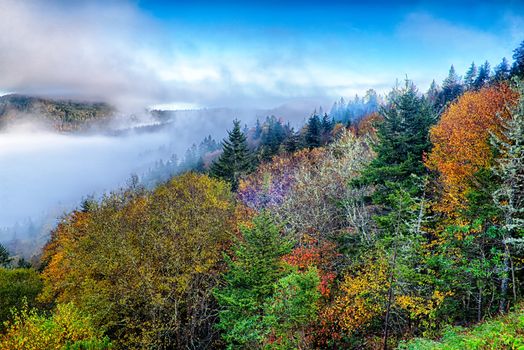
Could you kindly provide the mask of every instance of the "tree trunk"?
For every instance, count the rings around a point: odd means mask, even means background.
[[[383,350],[387,350],[387,343],[389,332],[389,321],[391,312],[391,308],[393,297],[393,289],[394,273],[396,261],[397,253],[397,249],[395,245],[395,249],[393,257],[391,270],[389,280],[390,285],[388,289],[388,296],[387,307],[386,311],[385,320],[383,340]]]

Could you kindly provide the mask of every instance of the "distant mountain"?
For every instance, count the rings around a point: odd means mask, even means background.
[[[96,122],[103,122],[108,120],[115,112],[114,108],[105,103],[67,100],[59,100],[15,94],[5,95],[0,97],[0,129],[17,122],[29,121],[41,123],[60,131],[75,131],[82,130]]]

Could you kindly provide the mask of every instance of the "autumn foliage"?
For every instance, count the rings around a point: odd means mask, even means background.
[[[467,92],[448,108],[442,116],[438,124],[431,129],[430,136],[433,146],[431,153],[427,157],[426,164],[430,170],[438,171],[440,184],[442,185],[442,198],[437,209],[450,215],[459,209],[465,207],[467,190],[474,186],[474,176],[480,169],[489,167],[492,163],[493,154],[489,139],[491,133],[499,134],[501,130],[501,119],[508,119],[508,107],[514,104],[518,95],[504,83],[498,86],[488,87],[478,91]]]

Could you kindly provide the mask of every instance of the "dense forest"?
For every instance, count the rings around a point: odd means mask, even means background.
[[[452,66],[441,86],[434,81],[424,94],[407,78],[382,98],[370,89],[364,98],[337,101],[330,112],[315,111],[298,131],[273,115],[248,128],[235,119],[226,139],[219,145],[210,136],[188,150],[183,167],[177,158],[161,164],[142,180],[131,181],[130,186],[106,195],[101,201],[86,199],[81,206],[63,217],[52,233],[37,264],[13,257],[0,245],[0,349],[479,349],[524,349],[524,41],[514,52],[512,65],[505,59],[492,70],[489,63],[473,64],[461,78]],[[93,105],[79,121],[107,110],[105,106]]]
[[[0,129],[14,123],[18,123],[22,120],[33,122],[38,122],[63,132],[83,130],[87,128],[91,123],[97,122],[108,121],[115,111],[114,108],[106,103],[85,101],[59,100],[15,94],[9,94],[0,97]]]

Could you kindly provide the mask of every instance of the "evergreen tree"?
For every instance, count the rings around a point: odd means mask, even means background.
[[[522,78],[524,78],[524,41],[522,41],[519,47],[517,47],[514,51],[513,56],[512,56],[514,60],[512,68],[511,73],[512,76],[516,76]]]
[[[376,157],[364,171],[360,180],[365,184],[373,184],[378,186],[375,196],[375,202],[384,204],[394,187],[400,187],[417,195],[419,186],[415,186],[412,175],[420,176],[425,174],[426,170],[422,160],[423,154],[429,150],[430,144],[428,135],[430,126],[434,123],[435,119],[434,113],[424,98],[418,96],[417,88],[407,79],[405,87],[390,95],[392,99],[381,112],[384,120],[379,126],[377,135],[379,140],[375,147]]]
[[[481,66],[480,66],[477,77],[475,80],[473,84],[473,88],[477,90],[481,90],[480,89],[488,84],[490,79],[490,74],[491,70],[490,65],[488,61],[484,61],[486,62]]]
[[[0,267],[7,267],[10,265],[11,261],[8,250],[1,244],[0,245]]]
[[[460,82],[460,77],[456,73],[453,64],[450,68],[448,76],[443,82],[440,100],[440,106],[443,107],[449,103],[455,100],[462,92],[463,88]]]
[[[493,81],[495,82],[499,82],[504,81],[509,79],[510,73],[510,67],[508,62],[506,58],[504,57],[499,65],[496,66],[494,72]]]
[[[328,115],[324,114],[322,118],[321,125],[321,143],[324,145],[328,143],[332,140],[332,131],[334,127],[335,124],[334,120],[330,119]]]
[[[210,174],[214,177],[223,179],[231,183],[233,190],[237,190],[240,177],[247,174],[253,169],[253,162],[251,153],[248,147],[245,135],[240,131],[240,122],[235,119],[233,131],[228,131],[228,139],[224,139],[222,146],[223,147],[223,151],[218,160],[213,163],[210,170]]]
[[[286,137],[286,128],[282,125],[282,121],[278,120],[275,116],[270,116],[272,117],[267,117],[262,130],[261,140],[258,151],[260,159],[267,161],[271,159],[275,155],[279,152],[281,144],[283,143]]]
[[[291,251],[291,244],[281,236],[279,228],[275,225],[267,212],[263,212],[253,220],[253,227],[242,227],[242,240],[237,242],[233,248],[234,258],[228,258],[229,271],[225,275],[225,286],[215,291],[215,295],[221,308],[219,315],[220,320],[218,326],[223,332],[223,337],[229,348],[258,348],[258,344],[264,339],[266,332],[262,323],[265,303],[270,300],[274,292],[274,284],[285,275],[285,269],[281,257]]]
[[[497,166],[495,169],[501,180],[501,185],[494,195],[495,201],[500,207],[505,214],[504,227],[509,234],[517,237],[521,236],[516,232],[524,233],[524,87],[522,82],[518,82],[520,95],[519,103],[512,111],[510,119],[503,121],[504,129],[502,138],[493,136],[495,145],[500,156]]]
[[[254,137],[255,139],[259,139],[261,137],[262,133],[262,127],[259,119],[257,118],[255,129]]]
[[[426,94],[426,98],[429,104],[435,108],[439,107],[438,106],[438,102],[440,91],[439,87],[438,86],[435,81],[436,80],[433,80]]]
[[[320,119],[318,115],[315,113],[309,118],[306,129],[307,128],[305,136],[305,143],[307,147],[312,148],[319,147],[321,144],[321,137],[322,127]]]
[[[474,62],[473,61],[471,65],[469,68],[464,77],[464,81],[465,89],[467,90],[471,90],[473,89],[475,80],[477,76],[477,68]]]
[[[296,133],[291,129],[283,144],[284,146],[284,150],[289,153],[292,153],[300,149],[300,134]]]

